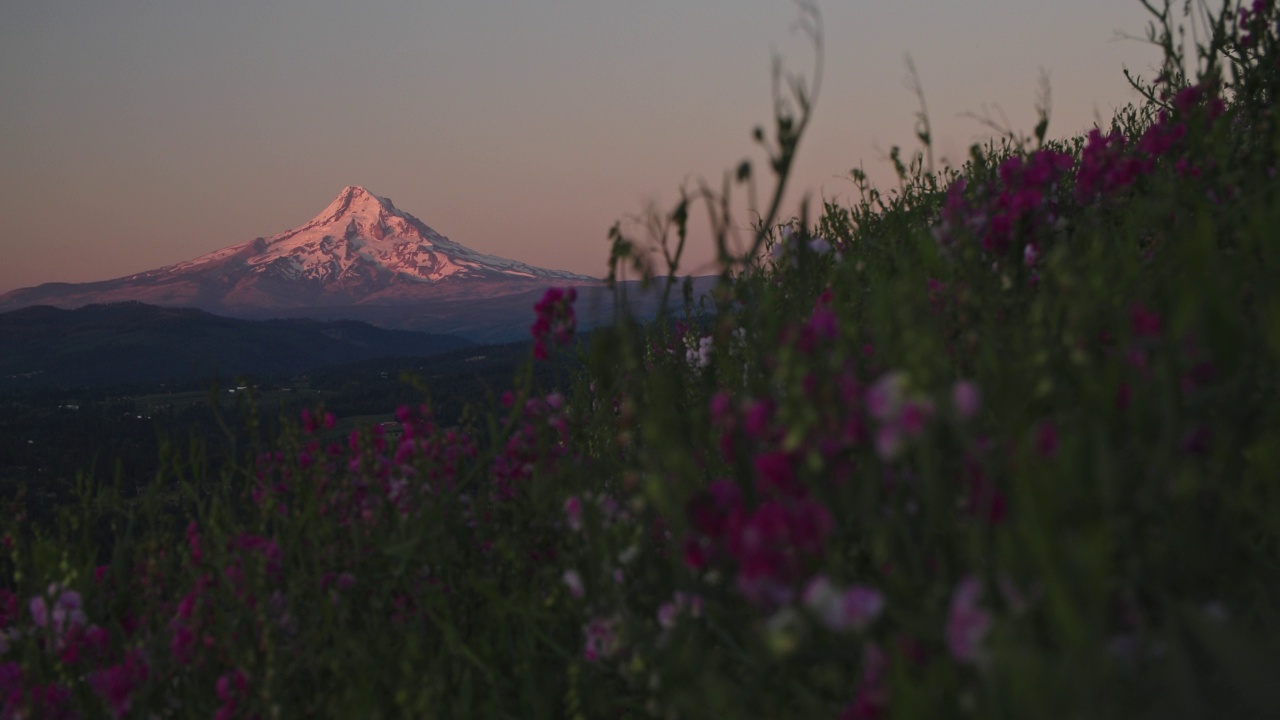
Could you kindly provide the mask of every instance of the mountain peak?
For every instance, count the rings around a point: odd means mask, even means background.
[[[343,188],[330,204],[308,224],[327,224],[340,219],[344,216],[354,216],[370,219],[401,214],[390,199],[375,195],[362,186],[350,185]]]

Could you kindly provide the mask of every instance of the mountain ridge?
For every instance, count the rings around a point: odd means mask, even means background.
[[[285,373],[380,357],[431,355],[474,345],[458,336],[385,329],[355,320],[327,321],[303,318],[252,321],[218,316],[195,308],[164,307],[129,301],[64,309],[40,304],[0,314],[0,388],[7,389],[116,385],[114,384],[203,381],[217,375]]]

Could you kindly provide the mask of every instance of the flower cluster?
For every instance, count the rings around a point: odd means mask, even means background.
[[[1280,18],[1274,26],[1268,26],[1268,19],[1274,11],[1276,6],[1275,0],[1253,0],[1252,4],[1247,6],[1242,2],[1238,10],[1237,23],[1240,45],[1245,48],[1255,48],[1258,44],[1259,38],[1274,28],[1274,32],[1280,33]]]
[[[1004,160],[998,168],[998,183],[976,186],[973,198],[965,198],[969,183],[964,177],[957,178],[949,187],[940,224],[933,233],[943,246],[952,244],[961,232],[977,236],[984,250],[999,257],[1008,254],[1013,249],[1032,248],[1032,253],[1036,252],[1033,239],[1041,230],[1055,228],[1063,213],[1060,184],[1074,164],[1074,157],[1069,153],[1044,148],[1025,156],[1013,155]],[[1028,238],[1026,246],[1018,242],[1022,238]]]
[[[562,288],[553,287],[547,289],[542,298],[534,307],[537,317],[530,330],[534,341],[534,357],[541,360],[549,357],[548,340],[560,346],[568,345],[576,329],[576,318],[573,305],[577,297],[576,287]]]
[[[810,579],[803,593],[802,602],[827,629],[838,631],[852,630],[861,631],[867,628],[883,610],[885,603],[883,595],[873,588],[863,585],[855,585],[847,588],[836,586],[826,575],[817,575]]]

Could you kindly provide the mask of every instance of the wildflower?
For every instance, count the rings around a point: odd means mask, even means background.
[[[575,569],[567,569],[562,576],[562,580],[568,588],[571,596],[577,599],[581,599],[585,594],[584,584],[580,574]]]
[[[1138,303],[1130,308],[1131,329],[1135,337],[1160,337],[1163,332],[1163,322],[1161,316]]]
[[[583,653],[584,659],[589,662],[596,662],[610,657],[616,653],[619,648],[619,640],[616,630],[616,620],[612,618],[604,618],[598,617],[591,620],[584,628],[585,639]]]
[[[804,493],[804,486],[798,481],[792,466],[792,461],[788,454],[781,452],[760,453],[755,459],[754,468],[757,476],[756,483],[756,491],[762,494],[776,494],[797,497]]]
[[[981,394],[976,384],[967,380],[956,381],[953,388],[952,399],[957,416],[962,420],[970,420],[978,411],[981,404]]]
[[[713,339],[710,335],[701,338],[695,343],[692,338],[689,339],[686,354],[686,362],[692,367],[696,369],[702,369],[708,367],[710,363],[713,344]]]
[[[215,720],[230,720],[243,714],[237,712],[238,703],[248,698],[248,677],[242,670],[237,669],[219,676],[215,684],[215,691],[222,704],[215,714]]]
[[[674,602],[666,602],[661,605],[657,612],[657,620],[660,626],[665,629],[670,629],[674,627],[679,608]]]
[[[29,610],[34,624],[38,627],[45,627],[48,623],[48,610],[46,602],[43,596],[33,596],[29,602]]]
[[[772,418],[774,411],[774,404],[770,399],[755,400],[748,404],[745,411],[743,421],[743,428],[752,439],[761,440],[767,436],[771,427]]]
[[[138,651],[134,651],[127,654],[122,662],[94,673],[89,678],[91,687],[105,702],[113,715],[117,718],[123,717],[130,710],[133,692],[147,679],[148,669],[145,663],[141,661]]]
[[[877,454],[881,459],[887,461],[895,459],[901,451],[903,446],[903,435],[899,427],[893,424],[886,424],[877,429],[875,436],[875,446]]]
[[[888,420],[896,417],[901,409],[906,382],[906,375],[900,372],[893,372],[883,376],[867,390],[866,403],[868,414],[878,420]]]
[[[552,287],[546,290],[541,300],[533,306],[537,316],[530,330],[534,340],[534,355],[536,359],[545,359],[550,356],[546,344],[549,339],[559,346],[568,345],[576,328],[576,318],[573,307],[577,294],[576,289],[571,287],[566,289]]]
[[[864,648],[861,674],[858,682],[854,701],[843,710],[839,720],[878,720],[885,717],[888,707],[888,688],[885,683],[888,667],[888,660],[879,646],[874,643],[868,643]]]
[[[802,596],[803,605],[814,613],[828,629],[839,631],[851,629],[858,631],[865,629],[880,613],[884,606],[883,596],[873,588],[857,585],[847,588],[836,587],[825,575],[818,575],[810,580]]]
[[[972,664],[979,662],[982,654],[980,646],[990,629],[992,622],[991,615],[978,605],[982,590],[981,580],[970,575],[962,579],[954,590],[947,621],[946,630],[948,648],[951,654],[958,662]]]
[[[565,500],[564,507],[568,525],[572,531],[580,531],[582,527],[582,515],[583,509],[581,501],[577,496],[571,496]]]

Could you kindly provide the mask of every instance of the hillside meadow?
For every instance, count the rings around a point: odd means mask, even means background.
[[[664,291],[668,309],[652,322],[619,321],[578,343],[573,289],[551,287],[530,313],[532,352],[503,395],[438,425],[429,398],[407,387],[393,433],[383,424],[336,434],[337,417],[311,408],[215,473],[172,449],[142,494],[124,496],[108,478],[84,478],[77,497],[48,521],[32,521],[19,491],[0,514],[0,706],[7,717],[724,718],[1263,718],[1280,716],[1280,359],[1280,133],[1273,105],[1280,82],[1280,12],[1271,0],[1187,6],[1198,31],[1182,35],[1183,3],[1152,6],[1151,40],[1166,51],[1161,76],[1131,79],[1146,98],[1084,136],[1046,142],[1046,124],[975,147],[962,168],[932,168],[927,116],[918,117],[919,151],[893,151],[901,185],[877,190],[856,174],[862,201],[790,219],[777,217],[783,190],[817,96],[816,84],[782,75],[774,124],[755,133],[770,162],[737,166],[721,183],[690,186],[670,213],[653,216],[646,238],[612,229],[612,279],[648,279]],[[721,261],[721,283],[698,301],[675,278],[689,225],[708,216]],[[582,368],[553,390],[532,391],[536,366],[576,353]],[[755,186],[772,189],[745,231],[733,212]],[[821,48],[820,15],[802,2],[800,24]]]

